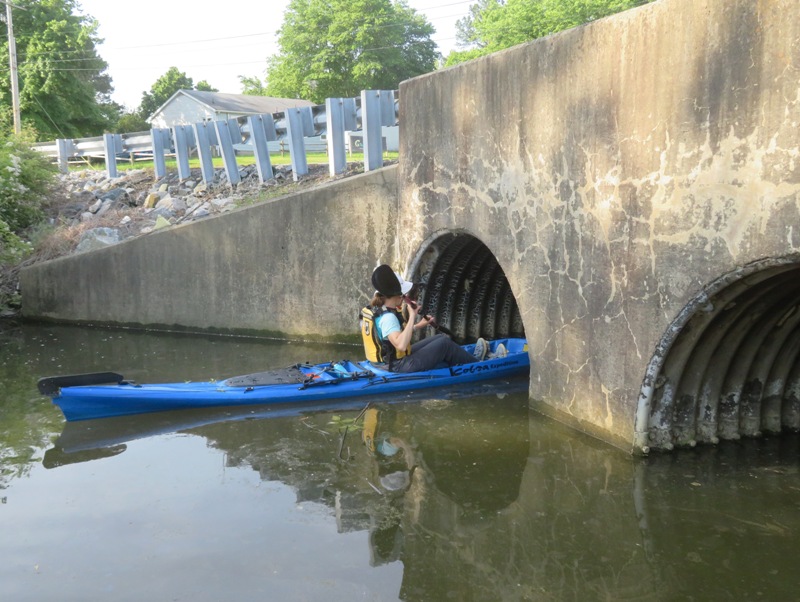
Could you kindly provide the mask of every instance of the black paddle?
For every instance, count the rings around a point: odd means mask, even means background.
[[[438,324],[435,319],[431,316],[422,316],[429,320],[429,325],[442,333],[452,337],[453,335],[452,331]],[[406,303],[414,309],[421,311],[416,301],[407,296],[402,297]]]
[[[122,375],[112,372],[103,372],[99,373],[93,373],[50,377],[46,377],[39,379],[37,385],[41,394],[49,396],[57,395],[60,388],[65,387],[110,384],[120,384],[124,378]]]

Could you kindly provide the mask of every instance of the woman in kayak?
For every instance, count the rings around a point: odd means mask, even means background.
[[[412,288],[412,283],[407,282],[387,265],[381,265],[372,273],[372,283],[376,290],[370,304],[361,311],[362,338],[368,360],[377,363],[385,363],[392,372],[413,372],[430,370],[442,364],[449,366],[478,362],[486,358],[488,343],[480,337],[476,343],[474,353],[469,353],[444,334],[428,337],[412,345],[411,341],[414,330],[425,328],[432,320],[427,316],[416,322],[418,308],[411,304],[407,304],[407,317],[401,311],[404,295]]]

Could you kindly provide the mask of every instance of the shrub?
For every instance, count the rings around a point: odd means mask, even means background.
[[[16,282],[20,263],[32,251],[32,245],[24,239],[25,232],[43,221],[45,216],[43,208],[48,200],[48,194],[54,182],[55,169],[48,160],[30,147],[31,136],[22,136],[6,137],[0,134],[0,312],[4,313],[10,308],[19,306],[20,300]]]
[[[14,233],[10,229],[7,223],[0,219],[0,263],[4,264],[16,262],[23,257],[31,250],[31,246]]]
[[[21,138],[2,141],[0,148],[0,217],[12,231],[18,233],[42,220],[44,216],[42,208],[46,195],[52,186],[55,169],[46,158],[31,148],[25,140]]]

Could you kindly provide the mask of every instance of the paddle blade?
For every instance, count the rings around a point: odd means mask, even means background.
[[[59,390],[63,387],[83,386],[109,384],[119,384],[125,378],[119,374],[111,372],[101,372],[99,373],[93,373],[39,378],[37,385],[41,394],[49,396],[54,396],[58,394]]]

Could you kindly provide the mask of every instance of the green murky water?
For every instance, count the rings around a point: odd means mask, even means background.
[[[25,327],[3,333],[0,348],[0,600],[415,600],[787,600],[800,598],[797,566],[800,525],[800,443],[797,436],[745,442],[637,460],[528,411],[524,381],[473,389],[376,400],[366,412],[363,399],[329,408],[183,412],[65,424],[58,409],[35,391],[38,376],[114,369],[139,382],[209,379],[298,363],[359,356],[358,348],[63,327]]]

